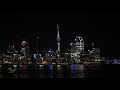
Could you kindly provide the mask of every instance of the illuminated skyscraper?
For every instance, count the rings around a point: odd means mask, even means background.
[[[21,50],[22,54],[26,57],[29,57],[29,46],[27,42],[26,41],[22,41],[21,46]]]
[[[70,47],[72,47],[70,49],[71,57],[76,60],[80,60],[80,55],[84,50],[84,41],[82,37],[78,36],[75,38],[75,42],[70,43]]]

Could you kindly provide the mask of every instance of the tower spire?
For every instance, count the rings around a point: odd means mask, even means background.
[[[94,43],[92,41],[92,48],[94,48]]]
[[[59,27],[57,23],[57,30],[59,30]]]
[[[59,33],[59,27],[57,23],[57,40],[58,50],[60,54],[60,38],[61,40]]]
[[[59,31],[59,27],[57,23],[57,38],[60,38]]]

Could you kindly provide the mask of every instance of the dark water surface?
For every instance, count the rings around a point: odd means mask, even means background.
[[[5,77],[9,78],[100,78],[106,76],[104,75],[103,66],[98,64],[97,66],[97,64],[93,65],[86,65],[88,66],[80,64],[64,65],[54,65],[50,64],[52,65],[24,65],[21,69],[17,71],[13,74],[9,74],[9,75]],[[1,73],[0,74],[0,78],[4,78],[5,76]]]

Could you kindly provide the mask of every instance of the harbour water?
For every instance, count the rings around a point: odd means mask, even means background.
[[[37,66],[31,65],[23,65],[21,70],[17,71],[14,73],[6,77],[9,78],[99,78],[104,77],[103,66],[98,64],[88,65],[79,64],[63,65],[55,65],[49,64],[51,65],[35,65]],[[0,78],[4,78],[3,74],[1,72],[0,74]]]

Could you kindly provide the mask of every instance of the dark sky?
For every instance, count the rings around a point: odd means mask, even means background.
[[[9,44],[15,44],[17,48],[18,47],[19,47],[22,40],[27,40],[31,46],[34,46],[35,44],[35,37],[39,36],[39,46],[41,51],[43,48],[47,49],[51,48],[55,50],[57,48],[56,43],[56,35],[57,31],[56,28],[57,23],[58,23],[60,28],[61,42],[61,47],[63,51],[67,49],[69,47],[69,43],[73,41],[74,41],[75,37],[77,36],[81,36],[84,38],[85,44],[85,49],[91,49],[91,43],[94,42],[96,47],[100,48],[102,56],[106,56],[120,58],[119,52],[120,54],[119,34],[120,27],[119,24],[120,18],[120,14],[117,12],[70,12],[23,12],[1,12],[0,15],[0,28],[1,32],[0,39],[1,43],[0,46],[0,50],[1,52],[4,51]]]

